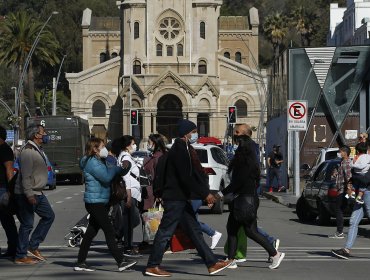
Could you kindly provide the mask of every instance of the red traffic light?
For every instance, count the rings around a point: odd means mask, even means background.
[[[130,121],[131,125],[138,125],[138,110],[131,110],[130,113],[131,119]]]
[[[235,109],[234,107],[230,107],[229,110],[230,113],[232,113],[236,110]]]
[[[132,116],[136,116],[136,111],[133,111],[131,112]]]

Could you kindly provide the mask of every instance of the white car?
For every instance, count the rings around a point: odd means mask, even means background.
[[[229,176],[227,173],[229,161],[227,157],[225,152],[219,147],[215,145],[209,144],[193,144],[192,146],[194,147],[200,160],[205,172],[209,178],[209,182],[211,193],[216,193],[224,188],[230,183]],[[224,203],[228,203],[227,197],[220,200],[218,200],[212,209],[212,212],[218,214],[223,214]],[[171,144],[166,146],[169,148],[172,146]]]

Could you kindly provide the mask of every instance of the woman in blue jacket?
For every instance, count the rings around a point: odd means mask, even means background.
[[[94,138],[87,142],[85,150],[85,156],[81,159],[80,166],[83,171],[85,182],[85,190],[84,197],[85,207],[90,216],[88,226],[80,247],[77,263],[73,270],[78,271],[95,271],[85,263],[92,240],[101,228],[104,233],[108,247],[110,251],[117,263],[120,272],[136,264],[136,262],[128,262],[123,256],[116,243],[114,229],[108,216],[109,208],[109,202],[111,190],[111,182],[116,175],[125,175],[130,169],[130,163],[127,163],[121,167],[106,165],[105,160],[108,154],[107,150],[102,139]]]

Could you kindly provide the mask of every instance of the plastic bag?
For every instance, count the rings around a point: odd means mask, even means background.
[[[148,211],[143,213],[142,215],[143,223],[144,223],[143,228],[143,240],[147,242],[155,240],[154,239],[156,234],[163,215],[163,209],[160,205],[158,208],[152,208],[148,209]]]
[[[237,259],[244,259],[246,258],[247,246],[247,237],[246,235],[243,227],[240,227],[239,231],[238,229],[237,240],[237,249],[235,257]],[[228,242],[226,241],[224,248],[224,252],[227,256],[228,252]]]

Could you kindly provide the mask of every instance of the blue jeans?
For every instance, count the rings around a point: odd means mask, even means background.
[[[0,212],[0,221],[3,228],[7,237],[7,251],[10,255],[15,256],[18,236],[17,229],[15,222],[14,217],[10,212],[5,209],[1,209]],[[0,197],[5,193],[7,192],[7,188],[4,186],[0,186]]]
[[[202,232],[206,233],[207,235],[211,237],[215,234],[215,230],[213,229],[208,225],[204,223],[199,221],[198,212],[203,203],[202,200],[191,200],[191,202],[192,208],[196,216],[196,218],[201,228]]]
[[[207,267],[213,266],[218,260],[204,240],[200,226],[195,217],[195,214],[189,201],[164,201],[163,205],[164,209],[164,213],[153,243],[153,247],[149,257],[147,267],[155,267],[160,265],[167,245],[175,231],[176,228],[180,223],[181,227],[192,241],[199,254],[205,263]]]
[[[271,244],[277,239],[271,236],[261,228],[259,227],[257,227],[257,232],[264,236]]]
[[[22,258],[27,256],[27,250],[29,249],[33,250],[38,249],[41,242],[43,242],[54,220],[55,216],[54,212],[51,207],[45,195],[35,195],[37,203],[35,205],[31,205],[25,195],[18,195],[18,193],[15,197],[17,202],[18,210],[17,216],[20,223],[16,256],[16,258]],[[30,239],[29,237],[33,229],[34,221],[34,215],[35,213],[41,218],[38,224],[32,234]]]
[[[353,209],[353,211],[350,219],[350,223],[348,235],[347,240],[345,246],[346,249],[350,249],[352,248],[357,237],[358,229],[359,224],[364,216],[364,209],[367,213],[368,217],[370,217],[370,191],[366,190],[363,196],[364,204],[360,204],[356,203]]]

